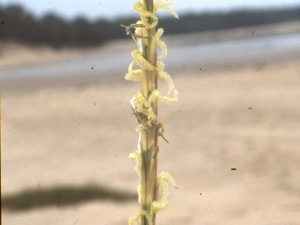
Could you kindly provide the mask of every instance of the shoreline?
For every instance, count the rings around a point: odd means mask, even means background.
[[[184,40],[185,43],[189,43],[193,44],[194,40],[200,40],[206,43],[209,43],[218,41],[235,40],[243,38],[249,38],[255,36],[257,37],[275,35],[280,35],[298,32],[300,32],[300,21],[293,21],[291,22],[286,22],[275,24],[265,25],[253,26],[237,28],[221,30],[209,31],[194,33],[183,34],[166,36],[165,39],[166,43],[173,44],[178,44],[179,40]]]
[[[0,65],[1,69],[16,68],[28,65],[39,65],[51,62],[58,62],[62,60],[76,59],[97,54],[106,54],[120,52],[129,52],[136,46],[130,37],[127,39],[110,41],[101,46],[97,46],[84,49],[69,49],[65,48],[58,50],[45,46],[36,47],[32,47],[17,43],[5,42],[0,44],[2,50],[0,56],[1,61]],[[234,40],[242,38],[259,37],[269,35],[276,35],[300,32],[300,21],[292,21],[283,23],[260,26],[255,26],[230,29],[226,30],[208,31],[203,32],[174,35],[169,35],[163,36],[163,39],[167,44],[169,46],[185,44],[192,44],[201,40],[201,42],[206,43],[217,42],[229,40]]]
[[[118,84],[127,84],[130,82],[124,79],[127,70],[120,71],[108,72],[101,74],[94,73],[87,75],[79,74],[67,76],[62,76],[56,77],[20,79],[16,79],[5,81],[1,81],[2,90],[2,94],[17,94],[45,89],[54,88],[79,87],[92,86],[102,86]],[[187,76],[198,73],[202,76],[206,76],[212,74],[220,74],[232,71],[233,72],[250,69],[254,71],[258,70],[262,70],[267,67],[278,66],[282,65],[283,66],[291,64],[296,64],[299,60],[299,53],[291,54],[283,59],[273,58],[269,58],[262,61],[259,60],[250,64],[245,62],[239,63],[209,63],[203,64],[200,69],[198,65],[189,65],[189,68],[186,68],[180,71],[170,68],[166,71],[174,78],[182,76]]]
[[[21,79],[17,79],[1,81],[2,90],[2,94],[21,93],[49,88],[83,87],[87,86],[104,85],[104,86],[118,84],[123,84],[125,85],[129,83],[124,77],[127,72],[127,68],[123,71],[120,70],[107,73],[94,73],[86,75],[82,74],[65,75],[52,77]],[[176,68],[167,68],[166,71],[174,78],[182,76],[186,76],[186,74],[199,74],[199,76],[207,76],[212,74],[217,75],[222,75],[222,73],[230,71],[235,72],[241,70],[249,70],[257,71],[269,67],[275,66],[280,67],[281,65],[292,64],[299,62],[300,58],[298,53],[291,53],[282,58],[274,57],[266,58],[262,60],[258,59],[250,63],[248,62],[238,62],[208,63],[202,64],[201,69],[197,64],[189,65],[191,68],[184,68],[180,71]]]

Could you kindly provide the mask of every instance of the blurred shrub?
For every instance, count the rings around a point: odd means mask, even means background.
[[[136,193],[127,192],[123,190],[117,190],[109,187],[101,186],[88,185],[86,186],[59,186],[55,187],[47,188],[28,189],[15,194],[1,196],[1,203],[2,209],[7,210],[11,210],[15,211],[26,210],[34,208],[50,206],[57,206],[55,207],[65,206],[87,201],[96,200],[108,201],[121,202],[136,200],[137,196]]]

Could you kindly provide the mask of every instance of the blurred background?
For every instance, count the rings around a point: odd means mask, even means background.
[[[168,47],[168,55],[165,61],[166,71],[170,73],[179,92],[179,102],[173,105],[160,104],[159,120],[164,123],[169,145],[161,141],[158,171],[169,171],[177,182],[178,190],[171,189],[171,203],[168,209],[157,216],[158,224],[247,224],[298,225],[300,221],[300,104],[300,4],[298,0],[228,1],[176,0],[172,6],[179,15],[179,20],[162,11],[158,13],[160,26],[164,29],[163,39]],[[136,22],[139,18],[132,8],[133,1],[97,1],[1,0],[0,7],[1,116],[2,130],[1,151],[2,224],[110,224],[117,225],[126,223],[139,207],[135,190],[138,184],[138,176],[134,170],[134,162],[128,159],[128,155],[136,148],[138,135],[134,130],[136,123],[129,104],[131,97],[140,90],[139,83],[125,81],[124,76],[132,59],[130,53],[137,48],[134,42],[120,25],[128,25]],[[167,93],[167,85],[162,79],[159,84],[160,93]]]

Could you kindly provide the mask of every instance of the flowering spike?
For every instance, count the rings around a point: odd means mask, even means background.
[[[159,28],[161,29],[158,29],[154,37],[154,40],[156,44],[156,46],[160,47],[162,51],[162,54],[157,57],[161,59],[166,57],[167,53],[167,48],[164,42],[160,40],[161,37],[163,33],[163,29]]]
[[[158,9],[163,9],[171,13],[174,17],[178,19],[179,18],[177,13],[171,8],[168,6],[172,4],[172,3],[174,3],[166,0],[159,0],[155,5],[155,11],[160,10]]]
[[[143,68],[149,70],[154,70],[154,67],[143,57],[142,53],[138,50],[134,50],[131,54],[135,61]]]
[[[131,217],[129,220],[129,225],[135,225],[137,223],[139,225],[141,220],[141,216],[144,215],[149,223],[150,224],[152,225],[153,224],[152,219],[150,214],[143,210],[138,210],[135,216]]]
[[[153,212],[153,213],[157,213],[162,210],[166,208],[169,204],[169,200],[168,198],[169,194],[167,181],[176,188],[177,188],[176,184],[174,180],[170,175],[169,173],[165,172],[161,172],[158,177],[157,185],[160,190],[161,196],[161,201],[154,201],[151,207]]]
[[[143,124],[140,124],[136,126],[135,129],[136,132],[141,132],[145,130],[147,130],[147,126]]]
[[[139,27],[135,28],[135,34],[139,36],[142,36],[142,26],[137,26]],[[135,23],[138,25],[143,25],[142,21],[140,20]]]
[[[135,159],[136,163],[135,170],[139,173],[141,185],[137,187],[138,200],[141,204],[141,208],[129,221],[129,225],[154,225],[156,214],[167,207],[169,203],[168,196],[168,182],[176,186],[172,177],[167,172],[162,172],[157,177],[157,155],[159,152],[159,147],[156,138],[161,137],[168,143],[167,139],[164,136],[164,128],[162,123],[157,121],[157,102],[161,101],[169,103],[177,101],[178,97],[177,89],[175,91],[173,82],[169,74],[164,71],[164,63],[156,60],[157,58],[161,59],[166,57],[167,53],[167,48],[165,44],[161,39],[163,33],[163,29],[156,29],[157,21],[156,10],[163,9],[169,12],[177,18],[179,17],[170,6],[171,2],[167,0],[158,0],[154,5],[153,0],[145,0],[134,3],[133,8],[140,16],[140,20],[135,23],[128,26],[123,26],[126,30],[127,35],[131,35],[137,45],[138,49],[131,52],[133,60],[128,67],[128,71],[124,79],[141,82],[142,93],[138,93],[134,95],[130,102],[134,113],[139,124],[134,128],[139,134],[139,139],[137,149],[129,155],[130,158]],[[159,77],[165,79],[169,86],[168,93],[173,97],[162,96],[157,89],[157,81]],[[134,69],[135,63],[142,67],[139,69]],[[161,54],[157,56],[157,48],[160,48]],[[131,31],[135,29],[134,33]]]
[[[141,93],[138,93],[134,96],[136,97],[134,103],[134,110],[139,114],[143,114],[137,116],[143,116],[148,120],[146,121],[142,121],[145,122],[148,124],[156,120],[156,116],[153,110],[149,101],[147,101]],[[143,119],[145,118],[141,118],[139,119]],[[142,122],[141,120],[140,122]],[[148,121],[149,120],[151,121]]]
[[[135,4],[134,2],[133,9],[140,15],[142,23],[147,29],[151,29],[155,27],[157,24],[158,19],[153,13],[149,12],[144,9],[144,6],[142,2],[136,2]],[[149,17],[153,19],[153,21],[150,25],[148,22],[147,17]]]
[[[169,86],[168,94],[170,94],[174,89],[174,84],[172,79],[169,74],[167,74],[164,70],[164,63],[162,62],[158,62],[156,70],[157,70],[157,76],[160,78],[162,78],[166,80]]]
[[[159,98],[159,102],[160,101],[168,103],[174,103],[178,101],[178,92],[179,91],[175,90],[173,92],[173,97],[161,96],[160,94]]]
[[[136,164],[135,168],[136,172],[140,175],[140,170],[142,166],[142,161],[140,153],[138,150],[136,150],[132,153],[130,153],[129,158],[132,159],[136,160]]]
[[[141,82],[141,73],[142,73],[141,69],[138,69],[134,70],[133,68],[135,61],[134,59],[130,64],[128,68],[128,72],[125,76],[125,79],[128,80],[134,81]]]

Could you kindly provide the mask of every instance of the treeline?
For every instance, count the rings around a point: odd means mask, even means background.
[[[67,47],[87,47],[100,45],[109,40],[116,39],[125,38],[125,30],[119,24],[128,25],[137,21],[138,17],[124,18],[119,18],[112,20],[99,19],[91,21],[83,17],[78,17],[70,21],[62,18],[54,14],[47,14],[40,18],[36,18],[33,14],[27,11],[19,5],[11,5],[6,7],[0,6],[0,19],[1,23],[0,36],[2,41],[14,41],[32,45],[48,45],[56,48]],[[159,20],[159,27],[164,27],[165,33],[170,34],[175,34],[197,32],[212,30],[225,29],[250,26],[276,23],[289,21],[300,20],[300,8],[293,7],[293,8],[261,10],[241,10],[224,13],[224,12],[189,14],[181,15],[179,20],[169,17],[164,17]]]
[[[31,45],[48,45],[56,48],[65,47],[85,47],[99,45],[114,38],[120,38],[125,32],[117,21],[109,21],[101,19],[94,21],[90,21],[83,17],[78,17],[71,21],[69,21],[56,15],[51,13],[47,14],[40,18],[36,18],[33,14],[25,10],[21,6],[15,5],[4,7],[0,7],[0,17],[1,25],[0,36],[3,41],[15,41]]]
[[[214,30],[228,29],[242,27],[261,25],[265,25],[278,23],[292,21],[300,21],[300,7],[294,8],[277,9],[259,10],[243,10],[231,11],[227,13],[213,13],[191,14],[185,15],[179,18],[181,19],[175,22],[173,19],[167,18],[160,21],[160,25],[166,28],[168,34],[188,33],[193,32],[198,32]]]

